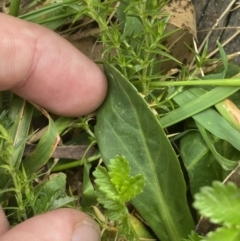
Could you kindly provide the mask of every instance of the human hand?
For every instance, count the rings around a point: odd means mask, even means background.
[[[0,90],[10,90],[18,95],[43,107],[50,111],[59,115],[70,116],[77,116],[86,114],[95,110],[103,102],[107,89],[107,82],[104,74],[97,66],[65,40],[55,33],[40,26],[17,19],[0,13],[0,86]],[[0,209],[0,241],[12,241],[14,240],[23,241],[95,241],[100,240],[99,228],[95,222],[88,216],[82,212],[71,209],[63,209],[57,210],[34,217],[10,229],[7,219],[2,209]]]

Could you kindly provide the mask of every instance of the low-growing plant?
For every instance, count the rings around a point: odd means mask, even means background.
[[[102,231],[102,240],[159,240],[163,241],[188,240],[235,240],[239,236],[237,211],[238,205],[238,188],[233,184],[220,184],[229,173],[239,165],[240,148],[237,106],[239,106],[239,67],[230,63],[220,43],[218,45],[221,60],[207,60],[207,43],[201,54],[188,46],[195,57],[195,66],[186,66],[173,56],[165,44],[167,39],[178,30],[166,31],[171,15],[163,10],[168,1],[153,1],[75,0],[61,1],[44,5],[36,1],[19,8],[19,1],[12,0],[8,12],[23,19],[43,25],[65,35],[97,27],[96,44],[101,44],[102,52],[101,62],[109,82],[108,94],[103,104],[98,111],[87,116],[76,118],[56,117],[12,94],[6,98],[6,93],[1,92],[0,139],[0,170],[1,174],[0,187],[0,201],[10,220],[11,226],[38,214],[62,207],[75,207],[88,213],[100,224]],[[74,144],[85,148],[82,156],[76,160],[52,158],[60,139],[65,147]],[[192,208],[192,197],[195,197],[194,207],[204,216],[221,227],[204,237],[192,231],[197,223],[198,214]],[[81,182],[81,190],[70,183],[68,172],[71,168],[76,173],[81,172],[74,184]],[[178,68],[174,73],[164,71],[160,68],[166,61],[173,61]],[[37,117],[48,123],[44,128],[34,126],[34,121]],[[30,155],[26,155],[25,150],[28,143],[35,143],[35,149]],[[214,67],[208,72],[208,66]],[[100,165],[96,166],[96,161],[100,161]]]

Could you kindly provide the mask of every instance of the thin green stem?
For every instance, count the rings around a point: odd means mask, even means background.
[[[150,87],[155,89],[164,87],[177,86],[240,86],[240,79],[226,79],[222,80],[204,80],[186,81],[176,81],[152,82],[150,83]]]
[[[84,164],[84,160],[82,159],[80,160],[74,161],[72,162],[59,165],[54,166],[54,169],[53,167],[52,172],[57,172],[65,170],[76,167],[82,166]],[[93,156],[89,158],[87,158],[87,162],[92,162],[100,159],[101,157],[101,155],[99,154],[94,156]]]

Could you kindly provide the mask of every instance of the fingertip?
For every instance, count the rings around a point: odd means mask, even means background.
[[[100,232],[99,228],[95,222],[86,214],[82,212],[72,209],[60,209],[36,216],[16,226],[10,230],[1,237],[1,241],[11,241],[15,240],[22,241],[44,241],[42,240],[51,241],[69,241],[67,240],[76,241],[100,241]]]
[[[21,20],[2,14],[0,14],[0,22],[4,22],[4,25],[0,25],[0,42],[1,47],[0,52],[0,69],[3,69],[0,74],[0,90],[10,89],[15,93],[20,96],[43,107],[51,112],[65,116],[77,116],[87,114],[97,109],[104,100],[107,90],[107,83],[105,75],[99,67],[67,41],[52,31],[41,26]],[[16,39],[16,32],[19,32]]]
[[[7,232],[9,230],[10,226],[5,214],[0,204],[0,236]]]

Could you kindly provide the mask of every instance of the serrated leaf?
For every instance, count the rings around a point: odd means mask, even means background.
[[[109,169],[109,176],[111,177],[111,181],[115,186],[117,190],[119,193],[121,200],[121,202],[127,202],[129,201],[139,194],[143,189],[145,182],[145,181],[142,175],[137,175],[133,177],[130,176],[130,169],[129,164],[125,157],[121,156],[116,156],[115,158],[110,160],[110,163],[108,167]]]
[[[107,172],[106,168],[103,167],[99,165],[93,173],[94,177],[96,178],[95,181],[96,185],[98,186],[99,190],[105,194],[107,199],[114,200],[119,200],[119,193],[116,188],[114,184],[111,181],[111,179],[108,172]]]
[[[239,241],[240,239],[240,229],[236,227],[232,227],[228,228],[224,227],[220,227],[222,228],[219,228],[214,232],[209,233],[208,237],[207,238],[202,240],[203,241]]]
[[[190,235],[189,234],[188,239],[183,239],[180,241],[202,241],[202,237],[197,234],[196,232],[192,231]]]
[[[220,182],[214,182],[212,187],[206,187],[202,188],[201,192],[195,195],[195,201],[193,205],[196,209],[198,209],[201,215],[210,219],[214,223],[219,224],[223,224],[228,226],[235,225],[240,225],[240,212],[236,211],[240,209],[240,191],[235,184],[230,182],[224,185]]]
[[[107,210],[106,215],[109,219],[114,221],[117,220],[121,220],[128,212],[124,203],[122,203],[108,199],[106,196],[101,193],[96,196],[98,196],[97,201],[101,204],[102,204],[105,209]]]
[[[115,185],[118,190],[119,190],[123,183],[123,181],[128,180],[129,178],[130,169],[129,164],[126,159],[125,157],[120,156],[116,156],[114,159],[110,160],[110,163],[108,167],[109,171],[109,175],[111,178],[112,183]],[[112,161],[115,159],[117,161]]]
[[[128,181],[127,179],[123,184],[121,188],[121,199],[123,202],[127,202],[134,198],[136,196],[140,193],[141,193],[144,187],[145,183],[145,181],[143,177],[140,174],[133,177],[130,177]]]

